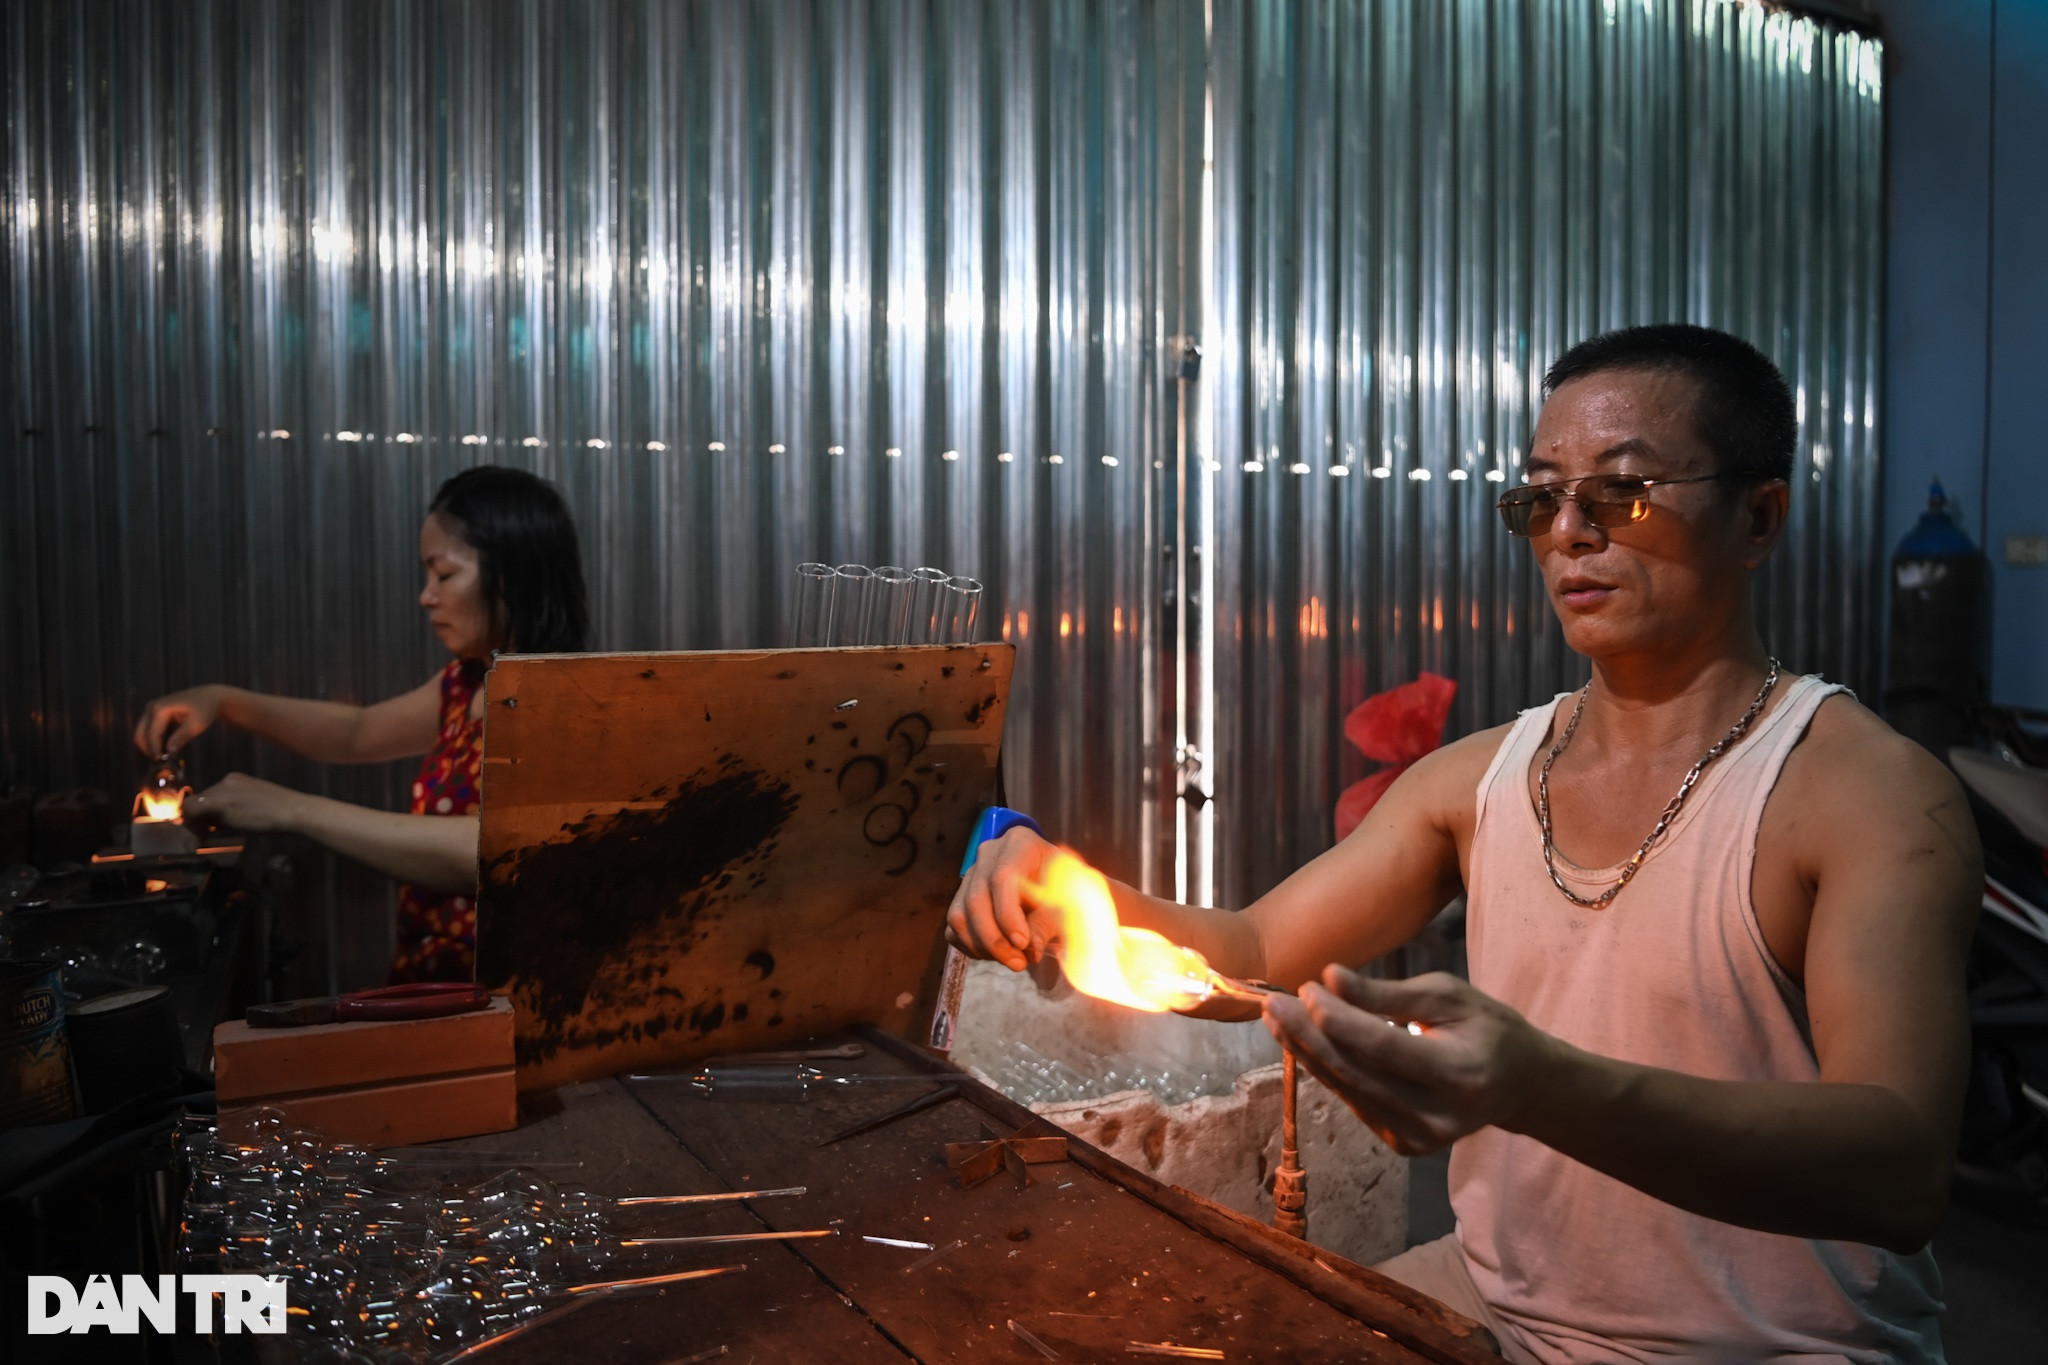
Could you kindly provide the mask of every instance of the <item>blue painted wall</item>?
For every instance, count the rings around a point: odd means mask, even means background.
[[[1938,476],[1960,508],[1960,522],[1989,554],[1994,586],[1992,694],[2000,702],[2048,709],[2048,567],[2020,567],[2004,562],[2007,536],[2048,533],[2048,0],[1877,0],[1889,49],[1890,215],[1884,429],[1886,544],[1896,544],[1924,509],[1928,482]]]

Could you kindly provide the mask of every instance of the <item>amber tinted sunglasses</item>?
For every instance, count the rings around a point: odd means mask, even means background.
[[[1712,481],[1741,476],[1719,473],[1681,478],[1659,479],[1621,474],[1590,475],[1577,479],[1521,486],[1507,490],[1495,504],[1508,531],[1515,536],[1530,537],[1546,535],[1563,500],[1574,500],[1589,523],[1608,529],[1637,522],[1647,517],[1651,506],[1648,494],[1653,487]]]

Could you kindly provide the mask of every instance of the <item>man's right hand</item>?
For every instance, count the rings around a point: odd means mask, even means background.
[[[980,845],[974,865],[966,873],[948,911],[947,940],[968,956],[993,959],[1017,971],[1040,958],[1058,922],[1032,898],[1031,888],[1043,882],[1047,864],[1058,848],[1027,827],[1018,826]]]
[[[215,683],[168,694],[149,703],[134,730],[134,741],[142,752],[152,758],[163,753],[177,753],[217,720],[227,689]]]

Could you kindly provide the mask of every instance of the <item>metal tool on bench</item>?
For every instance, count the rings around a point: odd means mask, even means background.
[[[791,1103],[804,1101],[814,1089],[826,1087],[880,1084],[932,1084],[932,1076],[912,1074],[865,1074],[833,1075],[803,1064],[772,1065],[711,1066],[692,1071],[629,1073],[623,1078],[630,1082],[686,1082],[703,1097],[719,1100]]]
[[[959,1096],[962,1091],[958,1083],[948,1082],[927,1094],[916,1097],[882,1114],[855,1124],[820,1141],[815,1145],[823,1147],[869,1132],[939,1105]]]
[[[857,1059],[865,1056],[866,1048],[857,1042],[833,1047],[744,1053],[710,1057],[701,1064],[710,1067],[803,1062],[831,1059]]]
[[[1028,1168],[1032,1165],[1068,1160],[1067,1136],[1045,1120],[1037,1119],[1009,1133],[985,1117],[981,1120],[988,1139],[946,1144],[946,1160],[964,1188],[970,1188],[1008,1168],[1023,1188],[1034,1183]]]
[[[488,1006],[492,997],[487,990],[469,983],[438,982],[396,985],[326,997],[318,997],[253,1005],[244,1012],[247,1023],[253,1027],[286,1028],[365,1020],[400,1020],[433,1018],[465,1013]]]

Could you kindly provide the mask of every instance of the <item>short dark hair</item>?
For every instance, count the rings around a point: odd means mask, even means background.
[[[1790,480],[1798,438],[1797,412],[1791,391],[1779,368],[1755,346],[1727,332],[1690,324],[1658,324],[1632,327],[1600,334],[1573,346],[1549,368],[1542,385],[1545,399],[1566,383],[1600,372],[1633,371],[1683,375],[1696,381],[1699,395],[1693,416],[1698,436],[1717,453],[1721,472],[1764,480]]]
[[[442,515],[478,555],[482,593],[491,613],[497,648],[529,653],[568,653],[586,650],[589,628],[587,597],[575,524],[561,495],[551,484],[526,471],[498,466],[478,466],[459,473],[440,485],[428,513]]]

